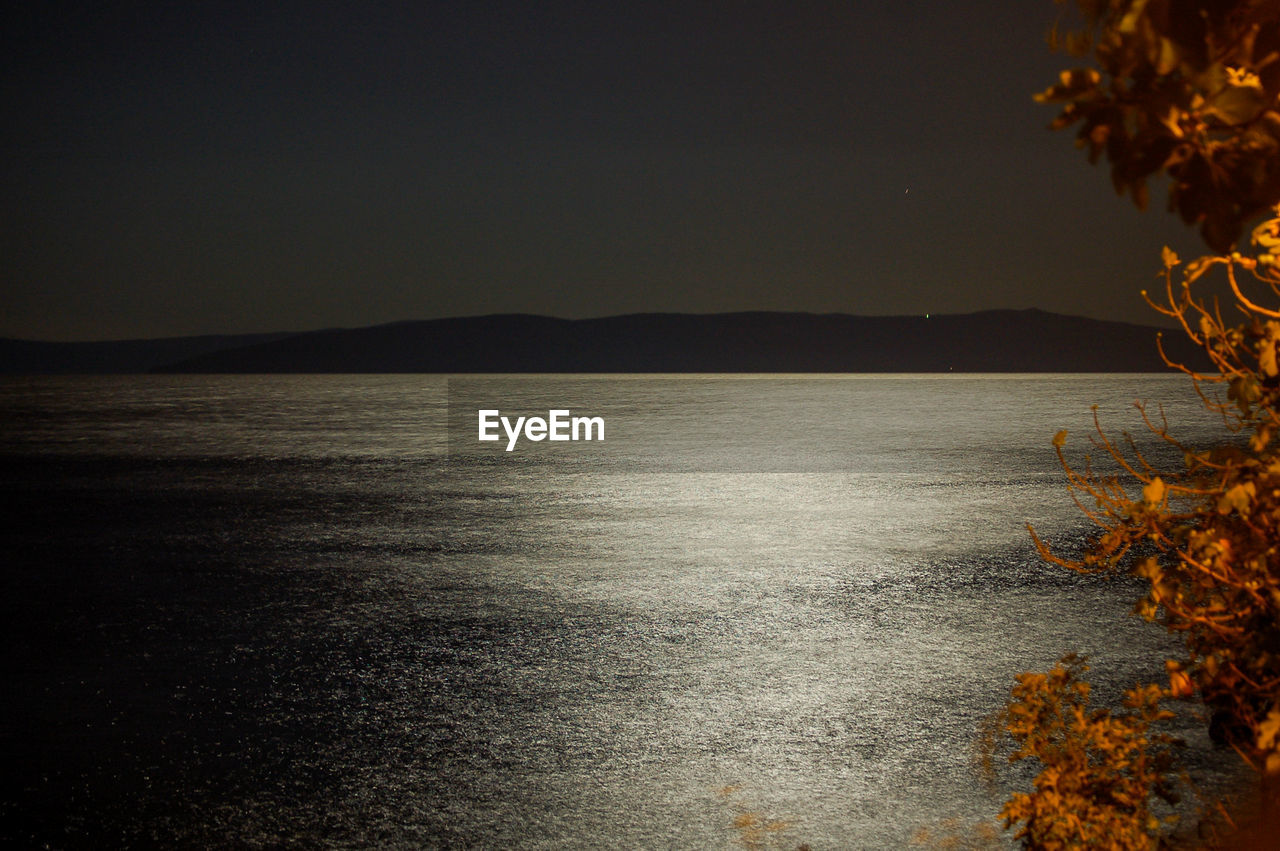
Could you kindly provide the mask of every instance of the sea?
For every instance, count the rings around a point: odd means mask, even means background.
[[[0,378],[0,485],[8,493],[3,545],[0,841],[24,847],[621,848],[890,848],[1012,844],[996,816],[1011,791],[1028,789],[1036,769],[988,734],[1020,671],[1045,670],[1066,653],[1087,654],[1099,707],[1139,681],[1160,681],[1180,639],[1129,613],[1142,590],[1132,579],[1077,576],[1038,557],[1027,524],[1064,556],[1078,554],[1094,530],[1073,499],[1052,438],[1065,429],[1067,462],[1107,469],[1094,420],[1118,444],[1176,470],[1181,454],[1149,431],[1135,402],[1192,447],[1226,440],[1224,428],[1181,375],[879,375],[451,376],[428,375],[52,376]],[[535,440],[538,429],[481,442],[481,410],[499,417],[599,417],[592,440]],[[1210,743],[1190,706],[1171,727],[1187,740],[1186,760],[1209,791],[1239,775],[1238,757]]]

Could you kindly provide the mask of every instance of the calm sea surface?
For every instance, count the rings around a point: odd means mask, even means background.
[[[1128,616],[1134,585],[1075,577],[1038,561],[1023,525],[1028,521],[1069,553],[1086,535],[1049,442],[1056,430],[1070,429],[1072,458],[1083,459],[1094,403],[1109,430],[1139,429],[1132,401],[1161,402],[1191,443],[1219,435],[1182,378],[1170,376],[895,376],[777,379],[516,378],[452,383],[434,375],[0,378],[0,483],[15,502],[4,521],[2,780],[0,840],[60,847],[139,845],[722,848],[729,847],[898,848],[918,837],[977,832],[1029,771],[998,764],[994,779],[974,769],[978,726],[1004,703],[1016,672],[1045,667],[1068,651],[1088,652],[1103,696],[1163,671],[1162,655],[1176,647],[1160,628]],[[548,400],[605,417],[605,443],[523,444],[512,452],[475,441],[475,398],[505,410]],[[1214,774],[1234,767],[1188,725],[1193,762]]]

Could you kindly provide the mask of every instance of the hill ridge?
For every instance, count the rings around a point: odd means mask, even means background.
[[[1166,371],[1156,346],[1157,327],[1054,313],[1028,308],[987,310],[961,314],[866,316],[842,313],[747,311],[704,314],[655,312],[572,319],[524,313],[499,313],[269,335],[216,336],[91,343],[48,343],[0,339],[0,372],[312,373],[393,372],[455,373],[926,372],[1125,372]],[[1200,351],[1178,333],[1170,333],[1164,341],[1172,357],[1200,364]]]

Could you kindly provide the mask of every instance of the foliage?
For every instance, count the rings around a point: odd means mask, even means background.
[[[1097,475],[1089,464],[1077,471],[1064,456],[1065,431],[1052,440],[1081,510],[1102,529],[1079,560],[1062,559],[1030,530],[1043,558],[1082,573],[1130,573],[1145,580],[1145,593],[1135,610],[1148,621],[1158,619],[1185,639],[1186,657],[1167,661],[1168,687],[1147,686],[1129,693],[1118,739],[1091,739],[1068,728],[1084,724],[1081,706],[1089,691],[1070,666],[1057,668],[1049,675],[1023,674],[1014,693],[1008,729],[1021,746],[1015,757],[1035,756],[1046,766],[1032,795],[1015,794],[1003,811],[1008,825],[1026,822],[1019,836],[1031,847],[1050,847],[1072,828],[1082,842],[1093,824],[1118,819],[1136,832],[1149,795],[1165,796],[1167,764],[1143,762],[1146,725],[1169,715],[1156,709],[1158,698],[1200,696],[1213,715],[1212,734],[1230,743],[1266,779],[1280,776],[1280,311],[1261,306],[1244,291],[1241,272],[1280,301],[1280,216],[1266,221],[1253,232],[1254,256],[1232,255],[1200,258],[1184,267],[1179,287],[1173,282],[1180,261],[1170,249],[1164,251],[1165,304],[1152,306],[1180,323],[1183,332],[1205,349],[1215,372],[1204,372],[1164,359],[1191,377],[1205,405],[1219,415],[1237,440],[1201,451],[1176,440],[1163,417],[1153,418],[1139,405],[1148,428],[1160,441],[1179,450],[1184,465],[1178,470],[1157,470],[1128,435],[1122,445],[1108,438],[1095,418],[1094,444],[1121,470],[1117,475]],[[1230,325],[1219,311],[1195,296],[1194,285],[1212,269],[1223,269],[1244,322]],[[1091,778],[1121,770],[1137,772],[1117,795]],[[1090,800],[1097,808],[1087,820],[1071,821]],[[1263,808],[1273,805],[1274,785],[1263,784]],[[1153,837],[1158,826],[1148,820],[1144,829]],[[1101,715],[1102,724],[1115,724],[1118,717]]]
[[[1099,66],[1062,71],[1058,82],[1036,97],[1042,102],[1063,104],[1061,112],[1051,126],[1057,129],[1079,124],[1077,143],[1095,164],[1105,152],[1117,193],[1129,192],[1140,208],[1148,203],[1147,179],[1164,171],[1170,177],[1169,206],[1189,224],[1199,224],[1204,239],[1217,253],[1230,251],[1248,223],[1280,202],[1280,4],[1272,0],[1078,0],[1084,27],[1051,38],[1051,44],[1077,56],[1091,53]]]
[[[1115,189],[1145,208],[1149,177],[1169,177],[1169,208],[1194,225],[1216,254],[1185,265],[1165,248],[1163,302],[1149,301],[1207,353],[1211,371],[1164,360],[1191,377],[1206,406],[1219,414],[1233,439],[1206,450],[1179,443],[1163,418],[1138,405],[1151,433],[1183,456],[1179,469],[1158,469],[1127,434],[1120,444],[1107,437],[1095,415],[1095,444],[1120,470],[1115,476],[1072,467],[1064,453],[1065,431],[1052,440],[1081,510],[1102,529],[1080,559],[1063,559],[1031,532],[1043,558],[1084,573],[1130,573],[1146,581],[1136,612],[1184,636],[1185,657],[1167,661],[1168,687],[1141,686],[1127,693],[1124,711],[1086,710],[1089,689],[1070,657],[1048,674],[1022,674],[1008,709],[1007,731],[1019,745],[1013,759],[1036,758],[1044,765],[1033,792],[1014,794],[1001,814],[1029,848],[1095,844],[1149,847],[1160,838],[1160,823],[1151,819],[1150,801],[1171,793],[1169,753],[1148,727],[1169,715],[1158,707],[1159,699],[1199,696],[1212,714],[1211,734],[1230,743],[1262,775],[1262,811],[1279,805],[1280,751],[1280,360],[1280,311],[1258,302],[1280,303],[1280,4],[1273,0],[1077,0],[1084,26],[1050,41],[1078,57],[1091,53],[1098,67],[1067,70],[1037,100],[1063,106],[1052,128],[1079,125],[1077,143],[1095,164],[1105,152]],[[1229,320],[1193,288],[1212,271],[1223,271],[1238,310]],[[1246,226],[1274,207],[1278,215],[1254,229],[1252,257],[1233,250]]]
[[[1065,657],[1048,674],[1026,673],[1019,676],[1008,711],[1007,728],[1017,746],[1009,760],[1037,759],[1043,767],[1034,782],[1034,793],[1014,793],[1001,812],[1006,827],[1023,824],[1016,836],[1029,847],[1048,849],[1093,845],[1124,849],[1155,848],[1163,822],[1150,809],[1153,795],[1173,804],[1177,801],[1170,736],[1150,732],[1151,723],[1173,716],[1158,705],[1164,694],[1158,686],[1136,687],[1125,693],[1124,711],[1089,709],[1090,685],[1079,677],[1088,667],[1074,655]]]
[[[1125,471],[1127,482],[1074,470],[1063,455],[1064,434],[1053,441],[1083,510],[1104,530],[1081,560],[1058,559],[1037,537],[1037,544],[1045,558],[1085,573],[1128,571],[1148,581],[1136,611],[1149,621],[1161,616],[1168,629],[1184,635],[1187,658],[1169,662],[1170,692],[1178,697],[1198,692],[1215,715],[1215,733],[1233,744],[1254,767],[1280,775],[1280,444],[1277,440],[1280,423],[1280,312],[1257,305],[1242,289],[1238,270],[1246,270],[1280,299],[1280,217],[1263,223],[1254,233],[1257,258],[1238,255],[1202,258],[1186,266],[1180,287],[1173,286],[1178,257],[1165,249],[1166,304],[1156,309],[1178,320],[1185,333],[1204,348],[1218,373],[1199,372],[1181,364],[1169,364],[1191,375],[1206,405],[1218,413],[1242,440],[1200,451],[1177,442],[1163,421],[1146,420],[1157,437],[1182,451],[1185,469],[1159,472],[1130,443],[1127,454],[1099,430],[1096,442]],[[1193,295],[1193,285],[1215,266],[1224,268],[1245,322],[1233,325]],[[1225,400],[1213,386],[1226,387]]]
[[[728,803],[735,812],[731,825],[735,835],[735,843],[752,851],[790,846],[786,833],[791,826],[789,822],[766,815],[757,808],[746,805],[741,797],[742,787],[737,785],[728,785],[720,788],[717,792],[718,797]],[[797,851],[808,851],[809,845],[802,844],[795,847]]]

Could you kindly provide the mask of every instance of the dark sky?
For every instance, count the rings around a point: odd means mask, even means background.
[[[45,339],[96,339],[306,329],[500,311],[583,317],[642,311],[794,310],[896,315],[1026,307],[1145,322],[1156,319],[1136,293],[1153,282],[1162,244],[1199,252],[1196,236],[1163,210],[1163,186],[1146,214],[1114,195],[1104,167],[1090,167],[1067,133],[1045,130],[1054,112],[1030,99],[1072,60],[1048,53],[1043,36],[1060,10],[1051,0],[654,3],[426,2],[414,3],[25,3],[3,12],[3,224],[0,246],[0,335]]]

